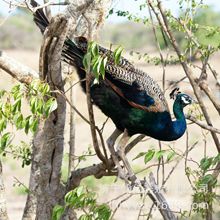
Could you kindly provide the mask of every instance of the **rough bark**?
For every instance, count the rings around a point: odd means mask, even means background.
[[[34,212],[36,215],[36,219],[51,219],[52,209],[55,204],[59,203],[62,192],[62,187],[60,182],[61,172],[61,166],[63,157],[64,137],[64,129],[66,113],[66,103],[64,98],[57,93],[54,93],[58,106],[54,113],[53,111],[47,120],[42,120],[33,141],[33,153],[30,183],[30,191],[34,191],[36,197],[29,195],[26,205],[25,210],[27,214],[24,214],[23,219],[28,219],[28,213],[32,213],[31,219],[35,218]],[[43,44],[41,49],[40,68],[41,75],[40,76],[41,80],[48,82],[52,91],[57,90],[64,91],[64,86],[61,71],[61,53],[64,40],[65,40],[68,29],[68,21],[61,16],[57,16],[52,21],[45,36]],[[36,201],[36,207],[33,203],[32,205],[30,200]]]
[[[5,190],[4,182],[3,180],[2,165],[1,160],[0,162],[0,219],[2,220],[6,220],[10,219],[8,217],[6,205]]]
[[[9,74],[14,78],[18,80],[19,82],[28,84],[34,79],[32,78],[37,78],[39,77],[37,73],[30,68],[18,62],[1,51],[0,52],[0,68],[7,72]]]

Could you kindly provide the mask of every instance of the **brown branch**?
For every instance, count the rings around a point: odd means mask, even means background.
[[[71,106],[70,108],[70,126],[69,136],[70,134],[69,141],[69,158],[68,171],[68,175],[69,177],[71,173],[74,169],[75,150],[75,112],[73,108]],[[74,87],[72,87],[72,83],[70,83],[71,88],[70,91],[70,100],[72,105],[74,105]]]
[[[165,198],[160,191],[160,190],[157,184],[156,183],[154,176],[153,178],[153,173],[150,173],[149,177],[150,181],[150,185],[152,192],[153,190],[153,194],[155,197],[156,201],[153,203],[156,204],[160,212],[164,219],[165,220],[175,220],[177,219],[174,214],[172,210],[170,208]]]
[[[18,62],[12,58],[8,56],[4,53],[0,51],[0,69],[4,70],[7,73],[15,79],[21,83],[30,84],[33,79],[35,78],[39,78],[38,74],[30,68]]]
[[[210,131],[220,134],[220,129],[215,128],[211,126],[207,125],[204,123],[198,120],[194,117],[190,115],[187,115],[186,118],[191,121],[195,123],[200,126],[200,127],[209,131]]]
[[[115,166],[113,161],[112,158],[109,158],[107,163],[109,167],[107,167],[105,163],[94,164],[94,165],[85,168],[79,169],[78,169],[72,172],[67,184],[66,192],[67,192],[73,188],[77,187],[80,183],[82,179],[87,178],[85,177],[93,175],[97,178],[100,178],[104,176],[115,175],[117,175],[117,172],[109,172],[108,168],[111,169],[115,168],[113,167]],[[126,154],[138,143],[146,136],[144,135],[139,135],[132,141],[127,145],[125,150]]]
[[[198,83],[200,87],[205,93],[209,98],[210,100],[211,101],[218,112],[220,116],[220,103],[219,101],[212,92],[209,86],[208,85],[206,80],[201,80],[200,82],[200,79]]]
[[[93,107],[91,101],[90,87],[91,85],[91,73],[87,73],[86,84],[86,89],[87,103],[89,116],[90,126],[92,138],[94,148],[97,155],[99,159],[103,162],[107,164],[107,155],[104,156],[101,151],[99,145],[96,132],[96,128],[94,116]]]

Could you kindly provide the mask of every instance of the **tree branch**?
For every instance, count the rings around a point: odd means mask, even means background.
[[[187,115],[186,118],[191,121],[195,123],[201,127],[202,128],[216,133],[220,134],[220,129],[215,128],[211,126],[207,125],[206,124],[201,122],[202,121],[199,121],[195,118],[193,116]]]
[[[28,67],[18,62],[12,58],[8,56],[3,52],[0,51],[0,68],[10,75],[14,78],[21,83],[30,84],[33,79],[35,78],[39,78],[39,76],[35,71]]]

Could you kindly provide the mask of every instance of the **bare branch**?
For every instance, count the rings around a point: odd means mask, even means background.
[[[8,56],[4,53],[0,51],[0,68],[17,80],[22,83],[29,84],[30,84],[33,79],[35,78],[39,78],[39,76],[35,71],[28,67],[16,61],[12,58]]]
[[[212,126],[206,125],[206,124],[202,122],[197,120],[197,119],[190,115],[187,115],[186,118],[191,121],[195,123],[201,127],[202,128],[216,133],[220,134],[220,129],[215,128]]]
[[[75,150],[75,112],[71,106],[70,108],[70,128],[69,135],[70,133],[69,142],[69,163],[68,172],[68,176],[70,176],[70,174],[74,169]],[[71,105],[74,105],[74,87],[72,87],[72,83],[70,83],[71,88],[70,91],[70,99]]]

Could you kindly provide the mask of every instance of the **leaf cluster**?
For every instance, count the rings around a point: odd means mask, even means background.
[[[79,186],[65,195],[65,206],[57,205],[54,207],[52,216],[52,220],[60,220],[62,216],[67,208],[74,208],[74,210],[79,210],[83,212],[83,213],[84,214],[80,215],[79,220],[107,220],[109,219],[111,215],[111,211],[108,205],[106,204],[98,204],[96,198],[96,194],[88,191],[84,186]]]

